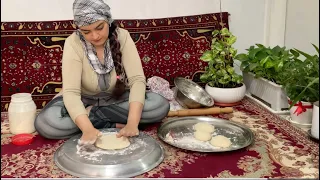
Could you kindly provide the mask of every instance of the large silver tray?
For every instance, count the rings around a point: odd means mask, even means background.
[[[164,151],[162,146],[155,140],[151,137],[141,132],[140,132],[139,136],[130,138],[129,140],[131,144],[129,147],[119,150],[103,150],[98,148],[93,145],[85,148],[78,145],[78,141],[81,136],[81,134],[75,136],[66,141],[54,154],[54,160],[57,166],[62,170],[67,173],[77,177],[94,178],[124,178],[133,177],[149,171],[159,165],[164,160]],[[101,132],[105,134],[115,133],[119,131],[118,129],[102,129]]]
[[[178,148],[192,151],[203,152],[223,152],[237,150],[248,146],[253,143],[254,139],[254,135],[250,129],[243,125],[226,120],[211,117],[199,116],[195,116],[191,117],[182,117],[171,119],[161,125],[158,129],[158,135],[160,139],[169,144]],[[207,122],[215,126],[215,130],[211,136],[220,135],[226,136],[232,143],[231,147],[225,148],[221,148],[212,146],[209,142],[203,142],[196,140],[193,136],[193,125],[199,122]]]

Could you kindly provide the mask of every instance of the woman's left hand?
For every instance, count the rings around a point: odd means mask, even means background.
[[[138,136],[139,135],[139,131],[137,126],[136,125],[132,125],[128,124],[123,128],[121,129],[117,135],[118,138],[123,136],[126,137]]]

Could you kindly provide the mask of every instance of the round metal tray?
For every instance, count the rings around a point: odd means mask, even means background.
[[[66,141],[54,154],[54,160],[57,166],[62,170],[67,173],[77,177],[94,178],[124,178],[133,177],[145,173],[158,166],[164,160],[164,151],[162,146],[155,140],[151,137],[141,132],[140,132],[139,136],[129,138],[130,143],[131,143],[129,147],[119,150],[103,150],[94,146],[95,145],[79,147],[78,142],[79,138],[81,138],[81,134],[75,136]],[[100,131],[104,134],[118,133],[119,129],[103,129]]]
[[[241,149],[248,146],[253,143],[254,139],[254,135],[251,130],[247,127],[243,125],[226,120],[211,117],[199,116],[195,116],[191,117],[181,117],[169,120],[161,125],[158,129],[158,135],[160,139],[169,144],[178,148],[192,151],[203,152],[223,152],[236,150]],[[200,122],[207,122],[215,126],[215,130],[212,134],[212,136],[219,135],[225,136],[230,139],[232,145],[227,148],[213,147],[208,140],[208,142],[202,142],[195,139],[193,135],[194,131],[193,126]]]

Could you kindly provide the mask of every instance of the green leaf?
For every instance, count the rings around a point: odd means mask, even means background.
[[[228,74],[224,74],[224,75],[223,79],[228,80],[230,80],[230,76]]]
[[[268,56],[268,55],[265,50],[266,49],[261,49],[261,51],[257,52],[256,57],[256,58],[260,61],[266,57]]]
[[[274,67],[274,63],[273,62],[269,60],[269,61],[266,62],[264,66],[264,67],[268,69]]]
[[[259,48],[255,48],[257,49],[254,49],[250,51],[249,52],[249,56],[248,54],[249,59],[254,59],[256,55],[261,49]]]
[[[223,28],[221,31],[221,35],[224,36],[229,36],[230,34],[229,30],[227,28]]]
[[[233,67],[229,67],[228,66],[227,71],[229,74],[233,74],[234,72],[234,68]]]
[[[319,55],[319,49],[316,45],[312,44],[313,46],[316,50]]]
[[[218,35],[219,34],[219,30],[214,30],[212,33],[213,38],[214,37]]]
[[[290,108],[299,101],[301,101],[301,99],[305,91],[311,86],[316,83],[320,84],[319,83],[319,77],[316,78],[311,82],[307,85],[308,86],[304,88],[302,92],[300,92],[300,93],[297,97],[292,100],[292,105],[291,103]]]
[[[213,52],[209,50],[205,52],[204,52],[200,58],[201,60],[207,62],[213,60],[212,53]]]
[[[245,61],[241,63],[240,68],[242,71],[247,72],[248,72],[247,69],[247,68],[249,65],[250,64],[246,61]]]
[[[224,85],[225,84],[229,83],[228,82],[228,80],[222,78],[218,80],[219,83]]]
[[[216,44],[214,46],[215,49],[219,51],[222,51],[224,48],[223,44],[219,42],[216,42]]]
[[[249,59],[247,55],[243,53],[241,54],[236,55],[235,59],[239,60],[240,61],[248,61]]]
[[[277,67],[278,72],[281,68],[282,70],[282,68],[284,65],[284,64],[282,60],[277,66]]]
[[[210,76],[208,73],[205,73],[200,76],[200,80],[203,82],[207,82]]]
[[[262,66],[271,58],[268,56],[266,57],[260,61],[260,65]]]
[[[227,44],[230,46],[236,42],[237,38],[234,36],[230,36],[227,40]]]
[[[297,49],[295,49],[295,50],[304,56],[308,59],[311,59],[312,57],[312,56],[304,52]]]
[[[237,52],[237,50],[231,47],[229,50],[230,54],[231,58],[232,57],[236,56]]]
[[[258,63],[253,63],[249,65],[249,70],[251,71],[255,69],[258,65]]]
[[[219,57],[215,59],[216,63],[224,63],[224,60],[220,57]]]
[[[295,57],[299,57],[300,54],[296,51],[292,49],[290,49],[290,51]]]
[[[213,38],[211,43],[212,45],[216,42],[217,38]]]
[[[260,48],[265,48],[265,46],[261,44],[255,44]]]
[[[266,53],[269,55],[272,55],[273,54],[272,50],[268,49],[266,49]]]
[[[275,46],[272,50],[272,54],[276,56],[278,56],[281,50],[282,49],[278,46]]]

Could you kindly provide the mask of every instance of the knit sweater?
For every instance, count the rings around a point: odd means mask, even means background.
[[[98,84],[98,75],[92,68],[85,53],[79,37],[74,33],[68,37],[65,42],[62,60],[62,73],[63,89],[61,93],[63,96],[63,100],[66,108],[73,122],[80,115],[88,114],[81,100],[81,95],[94,95],[102,92]],[[120,44],[120,50],[122,54],[122,61],[128,80],[128,85],[130,89],[129,102],[139,102],[144,104],[146,87],[146,80],[139,55],[135,45],[128,31],[119,27],[118,32],[118,40]],[[116,82],[116,72],[114,68],[110,73],[109,83],[110,87],[105,91],[111,93],[115,86]]]

